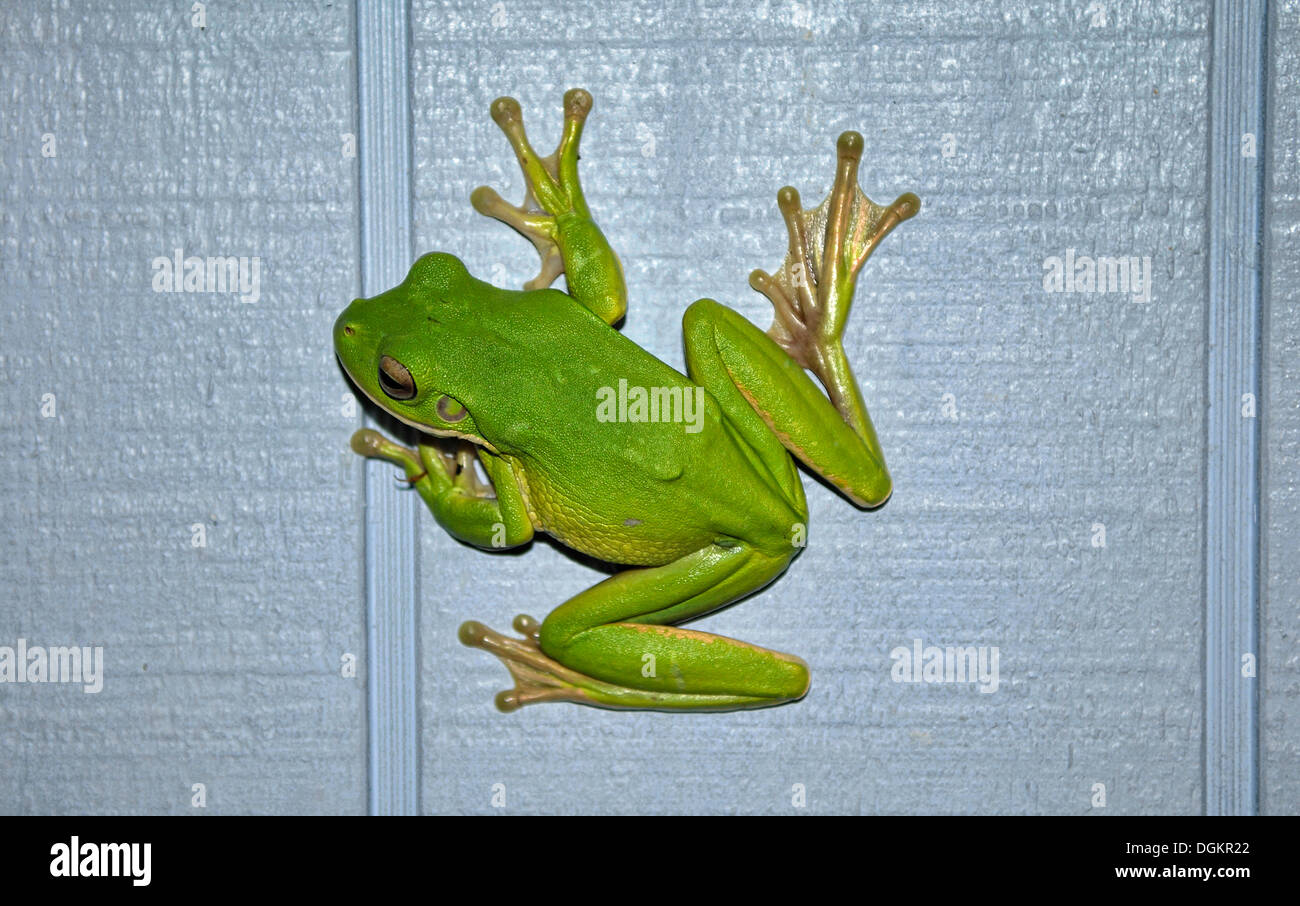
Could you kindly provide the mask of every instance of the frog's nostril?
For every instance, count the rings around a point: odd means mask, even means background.
[[[344,334],[348,336],[354,336],[355,332],[354,328],[350,325],[344,325]]]

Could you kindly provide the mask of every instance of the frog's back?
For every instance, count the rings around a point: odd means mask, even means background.
[[[787,534],[797,515],[775,491],[709,392],[635,344],[565,294],[554,291],[502,294],[481,340],[494,402],[474,417],[486,439],[515,462],[531,515],[540,528],[572,547],[610,562],[647,565],[669,562],[721,538],[750,536],[769,521],[773,532]]]

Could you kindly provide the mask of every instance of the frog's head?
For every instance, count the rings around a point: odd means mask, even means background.
[[[461,437],[484,443],[465,398],[472,375],[466,375],[466,355],[458,353],[466,312],[478,286],[486,286],[470,276],[462,262],[450,254],[430,253],[418,259],[401,285],[372,298],[354,300],[337,319],[333,332],[337,357],[353,382],[377,405],[404,423],[433,435]]]

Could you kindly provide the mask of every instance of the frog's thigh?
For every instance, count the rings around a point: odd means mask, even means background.
[[[846,422],[808,374],[776,342],[736,312],[712,300],[701,299],[689,306],[683,321],[688,367],[692,378],[711,392],[733,423],[769,465],[782,487],[788,486],[784,474],[772,465],[774,443],[793,473],[794,469],[782,446],[862,506],[877,506],[890,496],[890,477],[880,457]]]
[[[541,627],[539,641],[544,653],[566,666],[598,680],[645,691],[696,694],[747,695],[777,701],[801,697],[808,688],[808,669],[801,659],[721,636],[666,625],[701,615],[763,587],[783,571],[792,554],[762,551],[743,544],[732,547],[710,546],[665,566],[626,570],[573,597],[550,614]]]
[[[711,299],[699,299],[688,308],[683,317],[683,333],[688,373],[692,380],[707,389],[720,405],[731,425],[737,429],[796,509],[803,510],[804,495],[796,468],[778,438],[760,416],[742,390],[744,377],[733,373],[730,359],[744,359],[744,350],[738,355],[723,356],[723,346],[733,347],[737,339],[744,343],[747,338],[732,322],[737,320],[762,338],[761,333],[740,315]],[[763,357],[753,359],[754,365],[762,365]],[[785,355],[778,346],[776,352]]]

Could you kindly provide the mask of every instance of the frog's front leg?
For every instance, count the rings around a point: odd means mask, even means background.
[[[520,546],[532,539],[534,530],[510,465],[502,458],[463,440],[453,453],[446,453],[438,445],[421,443],[413,450],[391,441],[372,429],[361,429],[352,436],[351,445],[353,451],[365,457],[382,459],[402,468],[407,478],[431,510],[437,522],[453,537],[487,550],[497,550]],[[475,473],[474,460],[476,452],[492,484],[486,486]]]
[[[528,289],[548,288],[561,273],[566,274],[569,294],[608,323],[615,324],[626,313],[626,288],[621,262],[592,218],[578,177],[579,143],[585,121],[594,103],[590,94],[583,89],[573,89],[564,94],[565,121],[562,137],[555,153],[541,158],[530,144],[525,133],[520,105],[513,97],[500,97],[491,104],[491,115],[506,136],[514,150],[525,179],[526,193],[522,205],[510,205],[488,186],[478,187],[470,197],[476,211],[501,220],[534,243],[543,262],[539,275],[524,286]]]
[[[541,701],[567,701],[614,708],[680,710],[727,710],[775,705],[803,697],[809,686],[808,668],[801,659],[729,638],[670,625],[707,613],[763,587],[783,571],[793,554],[793,550],[765,550],[744,542],[728,546],[712,545],[664,566],[626,570],[588,589],[555,609],[541,625],[527,615],[516,618],[514,626],[525,638],[515,639],[493,632],[477,622],[466,622],[460,629],[461,641],[497,655],[514,676],[516,688],[498,694],[497,706],[504,711]]]

